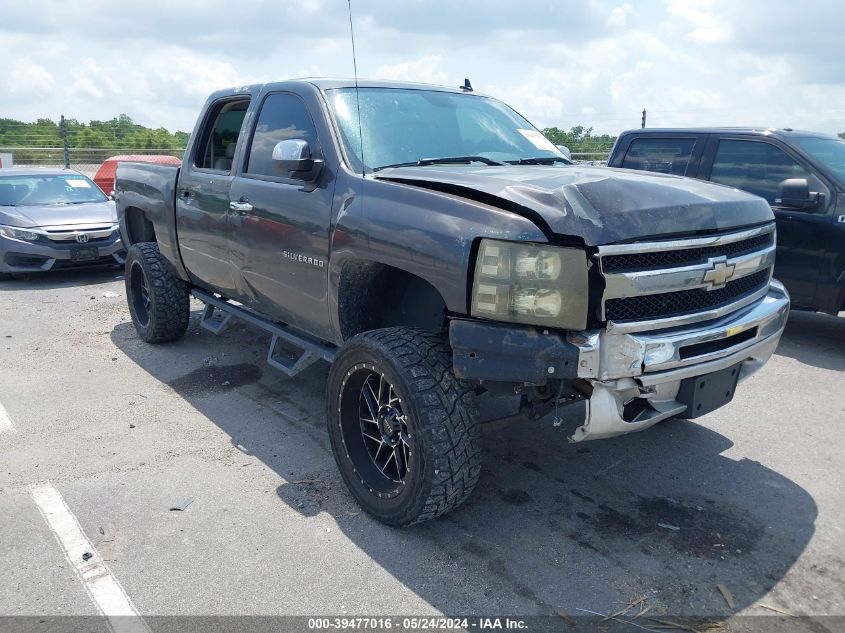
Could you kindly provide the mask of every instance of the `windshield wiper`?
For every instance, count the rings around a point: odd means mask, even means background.
[[[509,164],[518,165],[548,165],[557,162],[561,162],[565,164],[573,164],[572,161],[564,157],[552,156],[546,157],[533,157],[523,158],[513,161],[505,161]]]
[[[385,165],[374,168],[375,171],[387,168],[414,166],[426,166],[440,164],[469,164],[473,162],[480,162],[491,166],[500,165],[504,165],[505,163],[491,159],[487,157],[473,155],[471,156],[456,156],[432,158],[422,158],[416,161]]]

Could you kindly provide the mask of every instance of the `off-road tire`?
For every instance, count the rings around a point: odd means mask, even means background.
[[[402,327],[394,327],[367,332],[356,336],[344,344],[331,367],[327,388],[327,422],[333,453],[345,483],[363,510],[389,526],[405,526],[429,520],[453,510],[469,497],[479,479],[482,458],[481,432],[473,387],[458,380],[452,372],[451,349],[443,337],[421,329]],[[349,424],[364,424],[350,418],[347,398],[353,397],[350,377],[368,370],[380,374],[398,393],[410,440],[410,466],[397,492],[376,492],[366,480],[365,469],[355,469],[362,457],[356,457],[343,438],[352,439],[354,432]]]
[[[140,337],[148,343],[159,343],[175,341],[185,334],[189,321],[190,313],[189,292],[187,284],[176,275],[168,261],[162,256],[156,243],[152,242],[141,242],[129,247],[125,263],[125,284],[128,304],[133,323]],[[144,283],[147,291],[147,301],[142,299],[139,283]]]

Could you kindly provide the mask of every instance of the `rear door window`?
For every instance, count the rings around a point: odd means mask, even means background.
[[[685,176],[695,146],[696,138],[640,138],[632,141],[627,151],[621,167],[625,168]]]
[[[230,173],[232,166],[232,162],[243,123],[249,104],[249,100],[230,100],[213,106],[201,138],[200,145],[194,158],[195,166],[201,169],[207,169]]]
[[[779,185],[783,180],[793,178],[810,178],[810,174],[797,162],[782,150],[771,143],[763,141],[735,140],[726,139],[720,141],[711,171],[710,180],[755,194],[766,199],[770,204],[774,204]]]

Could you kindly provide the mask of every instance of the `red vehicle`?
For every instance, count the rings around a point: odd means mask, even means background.
[[[111,195],[114,190],[114,179],[118,162],[123,161],[138,162],[171,165],[181,165],[181,159],[170,155],[120,155],[107,158],[98,169],[93,179],[96,185],[107,195]]]

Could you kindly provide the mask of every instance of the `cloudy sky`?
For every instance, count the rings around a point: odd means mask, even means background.
[[[469,77],[476,89],[505,99],[540,127],[583,125],[608,133],[639,126],[640,110],[647,108],[649,126],[710,125],[759,125],[804,128],[831,133],[845,132],[845,65],[841,60],[841,29],[845,21],[845,3],[835,0],[808,0],[790,3],[759,0],[571,0],[352,0],[359,71],[361,77],[404,79],[454,85]],[[347,0],[200,0],[117,2],[107,0],[3,1],[0,7],[0,116],[30,121],[40,118],[108,119],[125,112],[144,125],[190,131],[199,107],[212,89],[299,76],[352,76]]]

